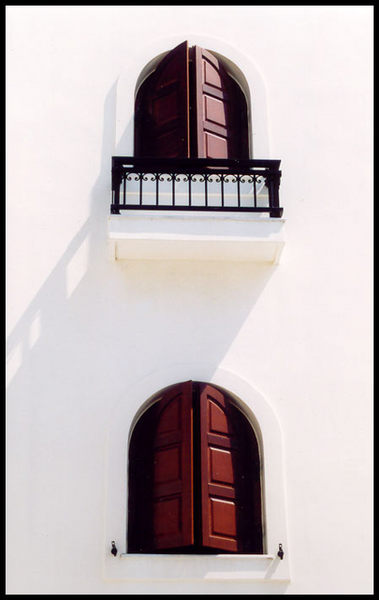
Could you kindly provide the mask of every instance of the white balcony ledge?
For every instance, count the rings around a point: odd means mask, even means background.
[[[284,245],[284,235],[283,231],[285,218],[272,218],[256,213],[222,213],[186,212],[143,210],[131,210],[119,215],[110,215],[108,221],[108,236],[110,259],[115,260],[202,260],[247,261],[277,265]]]
[[[220,555],[130,554],[121,554],[115,558],[111,557],[106,559],[105,572],[105,579],[123,581],[174,581],[245,581],[265,583],[284,582],[290,582],[288,563],[286,557],[282,560],[272,555],[230,555],[226,554]]]

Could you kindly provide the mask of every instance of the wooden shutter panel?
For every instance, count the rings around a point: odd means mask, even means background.
[[[237,83],[232,79],[218,59],[210,52],[195,45],[194,50],[197,140],[197,156],[204,158],[248,158],[248,129],[246,101]]]
[[[193,543],[193,499],[192,480],[193,476],[192,457],[192,382],[186,382],[172,387],[141,417],[135,428],[130,445],[129,464],[129,499],[128,552],[151,552],[189,545]]]
[[[170,389],[165,397],[159,404],[159,410],[156,416],[156,426],[154,438],[153,499],[153,544],[156,549],[165,549],[189,545],[193,543],[193,528],[192,457],[192,382],[187,382]]]
[[[135,155],[143,157],[173,157],[184,158],[189,157],[189,57],[188,42],[184,42],[172,50],[163,58],[154,71],[142,85],[138,92],[136,100],[135,129]]]
[[[230,403],[222,392],[208,385],[202,384],[200,388],[200,418],[201,470],[202,542],[204,546],[231,552],[241,552],[262,553],[262,539],[259,458],[258,447],[254,436],[242,414]]]

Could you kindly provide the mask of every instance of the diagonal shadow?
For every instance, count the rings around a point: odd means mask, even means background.
[[[124,346],[124,351],[128,353],[128,366],[124,360],[123,374],[136,372],[129,350],[134,350],[135,362],[140,361],[140,353],[145,352],[150,364],[154,363],[154,356],[168,356],[171,348],[182,345],[179,340],[187,347],[210,347],[218,365],[273,272],[276,266],[261,266],[244,263],[197,263],[182,261],[147,262],[139,261],[112,263],[107,260],[107,218],[109,213],[111,156],[114,152],[116,83],[105,99],[101,169],[91,193],[91,211],[88,219],[72,239],[66,250],[8,337],[8,356],[16,365],[10,374],[22,378],[22,369],[31,363],[31,354],[41,355],[41,365],[34,359],[33,369],[41,368],[46,374],[56,362],[60,370],[65,366],[66,371],[76,359],[81,360],[81,370],[90,373],[95,368],[90,356],[95,350],[101,364],[114,371],[114,362],[110,357],[117,361],[116,345]],[[83,262],[82,275],[70,276],[77,270],[75,262]],[[133,135],[130,122],[124,135]],[[152,351],[143,346],[147,337]],[[122,137],[119,146],[125,145]]]
[[[104,105],[103,133],[101,167],[91,192],[91,205],[88,219],[74,236],[52,271],[9,335],[8,341],[9,375],[8,398],[9,480],[9,556],[15,554],[15,560],[25,560],[25,568],[30,570],[28,552],[34,552],[35,536],[45,536],[54,527],[54,560],[62,559],[68,535],[76,539],[78,523],[74,516],[80,514],[80,522],[89,521],[85,531],[94,531],[94,546],[99,544],[95,531],[103,491],[99,485],[98,500],[92,485],[86,485],[91,469],[99,469],[98,461],[104,460],[102,453],[108,414],[128,385],[147,373],[173,362],[213,362],[216,370],[269,280],[275,267],[240,263],[168,261],[160,262],[151,261],[111,262],[107,257],[107,221],[111,196],[111,156],[118,153],[114,150],[116,83],[108,92]],[[23,541],[24,559],[19,558],[19,530],[29,532]],[[43,561],[50,568],[52,559],[48,552],[41,559],[40,569],[44,568]],[[77,493],[72,497],[73,485]],[[126,131],[131,134],[131,123]]]

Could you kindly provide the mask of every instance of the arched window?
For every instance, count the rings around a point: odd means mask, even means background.
[[[129,456],[128,552],[233,553],[261,554],[263,550],[259,445],[250,423],[225,392],[208,384],[189,381],[170,387],[145,411],[136,424],[130,441]]]
[[[135,157],[194,158],[212,158],[249,159],[248,111],[245,95],[240,85],[230,73],[226,63],[222,58],[209,51],[197,46],[189,47],[188,42],[184,42],[163,56],[156,65],[154,60],[151,65],[152,72],[148,73],[138,89],[135,102]]]

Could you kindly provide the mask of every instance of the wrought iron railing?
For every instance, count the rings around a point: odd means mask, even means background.
[[[223,211],[269,213],[270,217],[282,217],[283,210],[279,204],[279,189],[281,173],[279,169],[280,160],[194,159],[171,159],[120,157],[112,157],[112,195],[111,214],[119,214],[123,210],[139,210]]]

